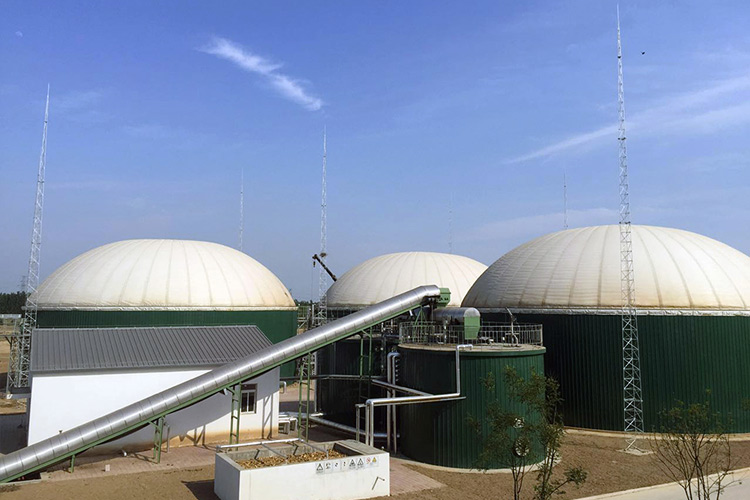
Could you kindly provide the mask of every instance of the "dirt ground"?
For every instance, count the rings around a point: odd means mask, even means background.
[[[116,476],[98,479],[62,481],[12,486],[0,493],[3,500],[74,499],[122,498],[155,499],[217,499],[213,492],[213,466],[170,471]],[[578,498],[604,493],[668,482],[655,466],[653,455],[633,455],[622,452],[623,438],[570,433],[565,438],[561,468],[575,465],[582,466],[588,473],[588,480],[581,488],[567,487],[567,494],[559,496],[561,500]],[[408,465],[418,471],[443,483],[447,487],[396,496],[399,500],[454,500],[458,498],[469,500],[507,499],[512,495],[512,480],[509,474],[501,473],[486,474],[449,472],[416,465]],[[733,454],[737,459],[736,468],[750,467],[750,441],[732,442]],[[532,472],[526,480],[526,498],[531,498],[534,477]]]
[[[25,401],[16,399],[10,400],[6,400],[4,396],[6,387],[7,374],[9,351],[10,344],[5,340],[0,337],[0,414],[15,413],[24,413],[26,410]]]
[[[0,414],[15,413],[24,413],[26,409],[25,401],[16,399],[10,400],[6,400],[4,396],[6,387],[7,374],[9,351],[10,344],[5,340],[0,337]]]

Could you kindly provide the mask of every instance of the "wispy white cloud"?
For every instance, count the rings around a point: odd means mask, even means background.
[[[715,154],[696,156],[689,160],[682,163],[683,168],[687,171],[699,173],[710,173],[720,171],[745,171],[750,169],[750,158],[740,152],[734,151],[728,151]]]
[[[468,241],[510,241],[514,242],[525,241],[539,235],[562,230],[564,216],[562,212],[555,212],[529,216],[525,216],[490,222],[470,230],[462,237]],[[569,210],[567,215],[570,227],[579,227],[593,225],[607,224],[617,220],[618,214],[616,210],[605,208],[592,208],[583,210]]]
[[[614,137],[617,131],[617,125],[609,125],[589,132],[578,134],[523,155],[506,160],[504,163],[508,164],[519,163],[535,159],[547,157],[560,152],[591,143],[606,137]]]
[[[165,147],[184,149],[194,149],[203,147],[209,142],[214,143],[218,139],[211,134],[203,131],[190,129],[159,123],[141,123],[124,125],[121,129],[123,133],[131,137],[140,141],[155,141],[160,143]]]
[[[63,94],[58,97],[53,96],[54,106],[55,110],[64,112],[77,111],[84,109],[90,108],[99,104],[104,96],[104,92],[100,90],[87,90],[85,91],[74,91]]]
[[[128,125],[123,127],[124,132],[136,138],[153,139],[167,139],[172,137],[176,134],[174,130],[161,124],[149,123],[144,124]]]
[[[206,46],[199,49],[201,51],[229,61],[246,71],[260,75],[281,95],[287,99],[301,105],[306,109],[314,111],[321,109],[323,105],[323,100],[308,93],[301,82],[277,71],[283,66],[279,63],[274,63],[263,57],[253,53],[234,42],[217,36]]]
[[[23,38],[23,32],[22,32],[19,30],[15,32],[15,36],[21,38]]]
[[[105,122],[111,118],[109,114],[99,109],[106,94],[105,90],[93,89],[92,90],[74,91],[58,95],[53,93],[51,97],[51,108],[55,114],[63,117],[68,120],[81,123],[93,124]]]
[[[719,81],[701,89],[676,95],[666,99],[660,104],[632,116],[628,121],[629,130],[640,133],[661,134],[667,133],[674,134],[704,134],[750,122],[750,96],[747,92],[750,88],[750,74]],[[580,133],[552,143],[525,154],[506,160],[505,164],[513,164],[546,157],[585,146],[597,145],[604,139],[615,139],[617,131],[617,125],[613,123],[587,132]],[[726,96],[734,96],[731,103],[721,102]]]
[[[68,181],[47,183],[47,187],[51,190],[73,190],[96,191],[115,191],[127,187],[123,182],[112,180],[72,180]]]

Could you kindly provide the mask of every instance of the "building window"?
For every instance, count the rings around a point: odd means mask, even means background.
[[[240,411],[243,413],[256,413],[256,408],[257,384],[253,384],[243,383],[241,389],[241,402]]]

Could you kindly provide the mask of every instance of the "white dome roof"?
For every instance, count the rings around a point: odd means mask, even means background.
[[[357,308],[377,303],[422,285],[436,285],[449,288],[451,293],[450,306],[459,306],[464,296],[477,278],[487,269],[486,265],[470,258],[451,254],[428,252],[403,252],[383,255],[367,260],[348,271],[329,288],[326,295],[328,307],[337,308]]]
[[[121,241],[95,248],[76,257],[59,268],[40,285],[36,294],[39,309],[129,309],[133,310],[190,309],[235,310],[294,308],[295,304],[287,289],[276,276],[260,263],[243,253],[223,245],[200,241],[146,239]]]
[[[609,225],[566,230],[540,237],[518,247],[498,259],[476,282],[465,298],[463,305],[480,308],[556,309],[621,308],[619,226]],[[750,257],[716,240],[683,230],[648,226],[632,226],[633,254],[636,304],[637,308],[696,310],[750,310]]]

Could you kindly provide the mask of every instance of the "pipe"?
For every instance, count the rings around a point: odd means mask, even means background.
[[[401,386],[394,384],[390,384],[386,382],[378,380],[373,380],[372,382],[373,384],[383,388],[390,389],[395,392],[403,392],[408,394],[417,395],[430,395],[429,393],[417,390],[412,388]]]
[[[397,397],[387,398],[378,398],[368,399],[365,404],[365,445],[374,446],[374,440],[371,436],[374,431],[372,424],[374,420],[374,410],[375,406],[392,405],[417,404],[435,402],[449,401],[461,398],[460,369],[460,349],[473,349],[473,344],[461,344],[456,346],[455,352],[456,374],[456,391],[453,393],[433,395]]]
[[[361,379],[359,375],[335,374],[320,374],[318,375],[311,375],[309,379],[314,380],[353,380],[357,381]],[[299,380],[299,376],[293,376],[291,377],[280,377],[280,380],[292,381],[295,382]],[[382,378],[384,378],[380,375],[377,379],[373,376],[373,382]]]
[[[15,479],[63,460],[97,445],[138,429],[158,418],[201,401],[241,382],[261,375],[287,362],[303,356],[422,305],[426,301],[440,297],[440,288],[434,285],[419,287],[319,327],[272,345],[244,358],[227,364],[103,416],[92,420],[60,434],[36,443],[0,458],[0,483]]]
[[[354,427],[336,422],[315,415],[311,415],[307,418],[309,418],[310,422],[325,426],[344,432],[356,435],[358,430]],[[385,433],[380,432],[376,432],[374,437],[380,439],[386,439],[387,437]]]
[[[388,389],[387,393],[387,397],[391,398],[395,396],[395,391],[390,388],[392,387],[398,387],[395,385],[396,379],[396,364],[397,360],[401,355],[397,352],[389,352],[386,357]],[[392,428],[394,434],[397,434],[396,411],[390,405],[386,407],[387,413],[386,418],[387,426],[386,424],[387,447],[396,453],[396,440],[395,436],[392,436]]]

